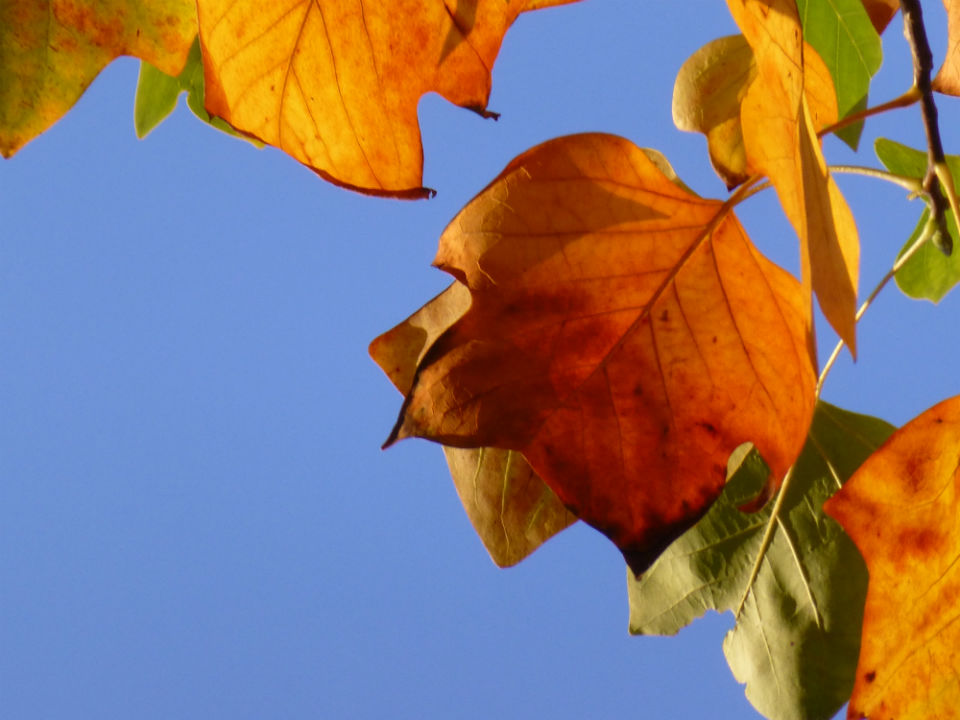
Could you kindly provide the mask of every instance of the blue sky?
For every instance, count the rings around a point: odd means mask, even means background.
[[[617,133],[664,152],[685,181],[704,196],[726,194],[707,161],[703,138],[674,130],[669,105],[675,73],[686,57],[711,38],[736,31],[721,2],[589,0],[523,16],[508,35],[495,70],[491,109],[504,114],[495,124],[429,95],[419,105],[426,157],[425,184],[440,190],[436,199],[414,203],[366,198],[332,187],[276,150],[258,150],[204,126],[182,106],[143,142],[133,135],[132,109],[138,64],[126,58],[107,69],[67,117],[0,167],[0,549],[0,702],[10,718],[410,718],[757,717],[727,669],[720,645],[730,618],[711,615],[674,639],[628,637],[623,559],[599,534],[581,525],[560,535],[515,569],[499,571],[490,561],[460,508],[438,447],[412,440],[380,452],[402,399],[366,355],[367,343],[445,287],[448,278],[429,266],[442,228],[514,155],[552,136],[591,130]],[[958,394],[954,294],[938,306],[909,300],[890,287],[861,325],[859,362],[844,357],[827,384],[826,400],[900,424],[946,396]],[[844,175],[839,181],[857,216],[863,242],[862,287],[868,291],[887,268],[921,212],[895,188]],[[795,271],[796,241],[769,193],[751,200],[739,215],[763,252]],[[876,164],[870,145],[877,133],[919,146],[924,142],[915,107],[868,126],[859,159],[828,138],[829,160]],[[884,40],[887,58],[873,97],[887,100],[910,86],[910,67],[897,18]],[[960,152],[955,102],[940,101],[947,151]],[[939,58],[946,41],[941,7],[928,2],[932,38]],[[825,328],[819,335],[822,358],[836,341]]]

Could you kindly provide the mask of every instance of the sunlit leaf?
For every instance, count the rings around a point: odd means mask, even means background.
[[[938,302],[960,281],[960,252],[947,256],[932,243],[928,242],[913,255],[895,276],[898,287],[908,296]],[[875,141],[875,152],[885,167],[893,173],[920,180],[926,175],[928,166],[927,152],[914,149],[888,139],[880,138]],[[924,210],[914,231],[901,249],[901,255],[919,238],[929,219],[929,210]],[[960,238],[952,210],[946,209],[947,226],[955,247],[960,247]],[[947,164],[956,184],[960,184],[960,156],[946,156]]]
[[[850,413],[821,402],[815,414],[809,438],[797,462],[774,535],[742,613],[723,645],[731,668],[757,710],[771,720],[827,720],[846,702],[852,689],[858,653],[867,574],[858,551],[836,523],[822,513],[821,506],[894,429],[879,419]],[[639,580],[627,573],[631,608],[630,629],[634,634],[673,634],[708,610],[736,611],[750,578],[772,510],[770,503],[758,513],[746,514],[737,510],[763,487],[768,469],[756,452],[746,458],[706,516],[671,546]]]
[[[495,563],[502,567],[516,564],[555,534],[577,520],[533,471],[521,454],[515,451],[492,448],[466,449],[445,447],[444,451],[459,497],[474,527]],[[398,389],[405,395],[411,388],[417,363],[437,337],[465,313],[470,304],[470,293],[463,284],[456,282],[402,323],[375,339],[370,346],[370,354]]]
[[[899,0],[862,0],[864,6],[877,33],[883,33],[886,28],[892,19],[900,9],[900,4]]]
[[[947,13],[948,35],[948,48],[946,56],[942,65],[933,81],[933,89],[942,93],[956,96],[960,95],[960,3],[956,0],[943,0]]]
[[[138,80],[134,117],[137,136],[143,138],[168,116],[174,109],[180,94],[185,91],[188,95],[187,104],[196,116],[205,122],[222,131],[250,142],[259,147],[263,147],[262,143],[238,133],[222,119],[211,116],[204,107],[204,85],[203,70],[199,39],[195,39],[191,47],[187,62],[180,74],[176,77],[168,75],[145,61],[142,61]]]
[[[812,413],[814,374],[810,347],[808,306],[797,280],[759,255],[726,205],[694,196],[664,174],[643,150],[614,135],[590,134],[554,139],[519,156],[457,216],[442,235],[436,264],[470,288],[472,307],[438,339],[423,358],[391,439],[417,435],[455,446],[518,449],[567,507],[612,538],[635,570],[641,571],[677,536],[697,521],[722,490],[729,453],[744,441],[753,441],[770,463],[775,486],[801,449]]]
[[[422,95],[433,90],[456,104],[484,114],[490,91],[490,72],[505,32],[521,11],[567,3],[575,0],[458,0],[455,4],[444,0],[288,0],[266,3],[255,0],[197,0],[206,82],[206,108],[239,130],[279,147],[329,180],[360,191],[393,196],[419,197],[429,193],[422,186],[422,152],[416,106]]]
[[[748,163],[768,176],[774,185],[785,212],[800,238],[803,282],[816,293],[821,309],[831,325],[855,355],[855,317],[858,283],[859,241],[852,213],[827,169],[804,92],[804,63],[800,23],[793,0],[727,0],[735,20],[755,52],[758,74],[743,100],[741,118]]]
[[[135,55],[174,75],[181,71],[197,29],[195,5],[189,0],[73,0],[4,0],[0,6],[0,154],[9,158],[26,143],[47,129],[69,110],[101,70],[119,55]]]
[[[883,55],[881,41],[861,0],[798,0],[797,4],[802,23],[804,38],[818,53],[829,69],[836,93],[838,112],[840,118],[867,107],[868,93],[872,77],[880,67]],[[863,122],[842,129],[836,134],[853,148],[857,149]]]
[[[704,133],[707,138],[710,158],[714,168],[730,189],[744,182],[756,169],[748,166],[744,145],[740,116],[741,103],[750,83],[756,78],[756,65],[752,50],[742,35],[720,37],[704,46],[688,59],[680,69],[674,86],[673,103],[673,118],[678,129]],[[829,70],[813,49],[808,47],[805,56],[807,72],[805,90],[817,128],[821,128],[837,121],[837,103]]]
[[[960,396],[931,408],[899,430],[859,469],[847,484],[824,508],[843,525],[863,554],[870,576],[865,607],[862,644],[848,717],[880,720],[960,719],[960,603],[960,525],[957,520],[960,509]]]

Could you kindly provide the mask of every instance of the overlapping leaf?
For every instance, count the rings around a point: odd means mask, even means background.
[[[184,65],[192,41],[197,32],[195,3],[188,0],[6,0],[0,4],[0,63],[4,69],[0,76],[0,154],[9,158],[26,143],[47,129],[72,107],[95,77],[107,64],[120,55],[133,55],[146,60],[169,74],[176,75]]]
[[[942,93],[956,96],[960,95],[960,3],[955,0],[943,0],[947,12],[948,30],[948,47],[946,56],[942,65],[933,81],[933,88]]]
[[[827,720],[850,698],[858,655],[867,573],[857,549],[836,523],[822,513],[821,506],[894,429],[881,420],[847,412],[821,402],[816,411],[806,446],[798,459],[773,536],[740,617],[724,643],[724,652],[737,679],[747,685],[746,694],[758,711],[771,720]],[[767,467],[755,452],[746,458],[706,516],[668,549],[640,579],[627,574],[631,606],[630,631],[637,634],[672,634],[709,610],[736,611],[749,582],[772,511],[771,505],[756,513],[745,514],[736,509],[763,488]]]
[[[862,0],[798,0],[797,5],[802,24],[804,38],[825,61],[831,75],[836,93],[839,117],[843,118],[866,107],[871,79],[880,67],[882,60],[882,43]],[[863,125],[862,121],[844,128],[836,133],[855,150],[858,144]],[[889,7],[875,8],[879,12],[878,21]],[[809,76],[809,61],[805,52],[804,56]]]
[[[473,301],[467,313],[438,338],[422,360],[391,440],[413,435],[463,447],[493,446],[520,451],[566,506],[615,541],[635,571],[643,570],[672,540],[696,522],[722,490],[729,453],[744,441],[753,441],[769,461],[775,484],[800,452],[812,413],[814,373],[810,347],[808,305],[796,280],[758,254],[725,204],[695,196],[662,173],[654,159],[622,138],[598,133],[555,139],[519,156],[457,216],[441,237],[436,263],[468,287]]]
[[[575,0],[377,0],[287,0],[265,3],[254,0],[197,0],[205,69],[207,110],[242,131],[282,149],[333,182],[365,192],[397,196],[423,196],[426,192],[422,187],[422,155],[416,105],[423,94],[434,90],[457,105],[484,112],[490,91],[490,73],[504,34],[520,12],[570,2]]]
[[[749,166],[744,146],[740,114],[741,105],[747,90],[756,77],[756,62],[750,46],[741,34],[714,39],[691,56],[680,69],[674,86],[673,103],[673,118],[678,129],[705,133],[712,166],[731,189],[743,182],[758,169]],[[829,70],[813,49],[808,47],[805,54],[806,68],[805,92],[817,127],[822,128],[838,120],[836,98]]]
[[[897,286],[908,296],[920,299],[927,299],[937,303],[960,281],[960,252],[947,256],[933,244],[928,242],[915,253],[896,274]],[[884,138],[879,138],[875,143],[875,152],[885,167],[893,173],[920,180],[927,174],[928,160],[927,153]],[[928,210],[924,210],[915,229],[902,248],[901,254],[914,244],[928,224],[930,215]],[[946,209],[947,226],[955,248],[960,246],[960,237],[952,210]],[[955,184],[960,183],[960,156],[947,156],[946,161]]]
[[[960,396],[931,408],[893,435],[858,471],[843,490],[828,502],[824,509],[841,523],[864,555],[870,577],[864,614],[862,645],[848,717],[881,720],[960,719],[960,565]]]
[[[737,23],[754,52],[758,74],[745,95],[741,109],[741,120],[748,163],[771,179],[786,214],[800,238],[802,274],[805,285],[812,288],[828,321],[855,355],[855,315],[858,280],[859,242],[853,216],[828,170],[817,139],[814,123],[804,92],[804,59],[801,26],[794,0],[728,0],[728,5]]]
[[[495,563],[502,567],[516,564],[555,534],[577,520],[533,471],[519,452],[494,448],[465,449],[445,447],[444,451],[459,497],[474,527]],[[405,394],[411,389],[417,364],[435,339],[465,313],[470,304],[470,293],[463,284],[456,282],[399,325],[375,339],[370,346],[370,354],[398,389]]]
[[[900,9],[900,5],[899,0],[863,0],[863,4],[877,33],[882,34],[892,19]]]

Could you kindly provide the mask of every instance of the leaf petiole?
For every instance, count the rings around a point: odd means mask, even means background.
[[[910,192],[912,196],[918,196],[924,194],[924,188],[922,182],[916,178],[910,177],[889,172],[881,169],[864,166],[842,165],[833,165],[829,167],[831,173],[855,174],[882,180],[895,184],[905,189]]]
[[[833,124],[823,128],[817,133],[817,137],[823,137],[873,116],[892,110],[911,106],[921,100],[923,94],[915,85],[900,96],[884,103],[852,113]]]

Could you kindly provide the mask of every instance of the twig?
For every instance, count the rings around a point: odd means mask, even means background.
[[[914,73],[914,86],[921,95],[920,99],[923,121],[928,147],[928,169],[922,184],[928,196],[932,220],[937,229],[932,238],[938,248],[948,256],[952,250],[952,241],[946,221],[946,209],[951,206],[957,218],[956,195],[950,173],[942,171],[947,167],[938,122],[938,115],[931,83],[931,75],[933,68],[933,58],[926,33],[919,0],[900,0],[904,23],[904,33],[912,52]],[[944,188],[950,185],[946,192],[950,199],[944,196]]]
[[[817,132],[817,137],[823,137],[875,115],[899,108],[907,107],[916,103],[921,99],[921,94],[915,86],[902,95],[890,101],[852,113],[835,123],[823,128]]]
[[[914,196],[922,194],[925,192],[921,182],[915,178],[897,174],[875,168],[863,166],[841,165],[830,165],[829,169],[831,173],[839,173],[856,174],[886,181],[900,186],[908,191]]]

